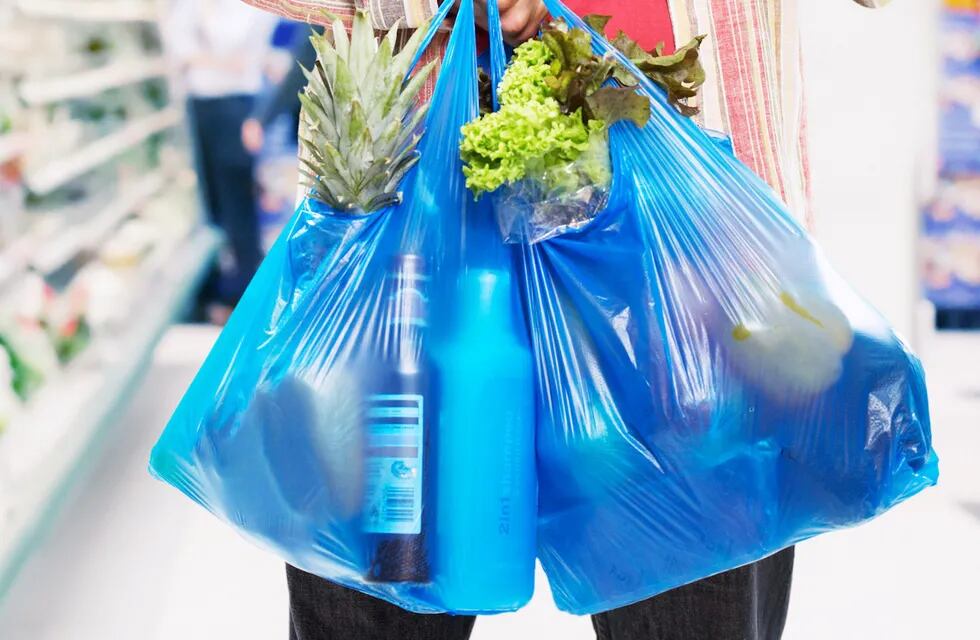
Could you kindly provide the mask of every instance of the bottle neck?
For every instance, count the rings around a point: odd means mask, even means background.
[[[397,370],[402,373],[418,373],[424,356],[425,340],[424,336],[428,323],[427,277],[422,259],[414,254],[404,254],[396,257],[390,276],[390,292],[385,347],[389,359],[396,363]]]
[[[410,326],[421,328],[427,326],[428,302],[426,293],[427,277],[424,270],[424,264],[421,258],[413,254],[404,254],[396,257],[395,263],[390,274],[393,289],[390,301],[393,307],[394,313],[391,319],[394,325]]]
[[[464,331],[490,326],[505,330],[514,330],[514,321],[512,307],[512,286],[510,274],[505,271],[488,269],[471,269],[464,274],[461,281],[461,302],[460,329]]]

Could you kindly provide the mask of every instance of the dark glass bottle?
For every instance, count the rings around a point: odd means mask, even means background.
[[[368,580],[380,582],[429,582],[429,564],[426,537],[431,514],[425,499],[429,484],[431,462],[428,458],[433,400],[431,390],[431,370],[426,345],[427,313],[427,291],[424,261],[418,255],[404,254],[396,258],[388,283],[389,293],[383,337],[379,342],[380,353],[375,360],[377,368],[370,377],[373,381],[367,397],[365,410],[366,464],[364,529],[368,537],[369,561]]]

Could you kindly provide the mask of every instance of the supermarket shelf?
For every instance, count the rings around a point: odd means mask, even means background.
[[[20,237],[11,245],[5,248],[0,254],[0,293],[24,271],[28,263],[30,253],[35,245],[33,237],[26,235]]]
[[[128,123],[118,130],[93,142],[62,159],[54,161],[38,171],[25,175],[25,183],[31,191],[43,195],[88,172],[141,143],[150,137],[179,123],[182,117],[182,112],[173,106]]]
[[[41,105],[68,99],[93,95],[114,88],[165,75],[169,67],[163,58],[155,57],[136,61],[124,61],[65,76],[24,81],[20,86],[20,96],[29,105]]]
[[[18,6],[23,13],[37,18],[56,19],[90,22],[151,22],[156,20],[158,16],[155,3],[149,1],[137,2],[122,0],[19,0]]]
[[[148,293],[136,307],[129,329],[93,342],[80,358],[66,369],[59,380],[42,389],[25,412],[15,418],[9,429],[0,440],[0,461],[8,471],[8,481],[4,487],[9,514],[6,520],[0,520],[0,596],[6,593],[19,570],[49,529],[69,492],[85,474],[100,448],[105,435],[118,417],[142,376],[156,344],[167,327],[185,306],[203,275],[218,245],[219,235],[210,229],[200,229],[165,261],[166,268],[148,276],[142,289]]]
[[[99,213],[87,222],[62,232],[41,244],[29,260],[29,265],[41,273],[48,274],[54,272],[84,250],[96,248],[126,217],[135,212],[168,184],[169,176],[165,169],[159,169],[126,188]]]
[[[26,134],[20,133],[9,133],[0,135],[0,164],[6,162],[19,156],[25,152],[29,145],[29,138]]]
[[[129,215],[137,211],[151,198],[165,187],[170,179],[169,170],[159,168],[125,189],[91,220],[68,232],[63,229],[55,234],[26,233],[0,252],[0,293],[25,270],[30,267],[46,274],[53,272],[84,250],[94,248]]]

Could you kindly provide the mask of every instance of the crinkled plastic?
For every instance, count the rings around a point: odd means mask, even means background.
[[[504,240],[510,243],[525,243],[532,244],[571,232],[583,229],[590,224],[598,211],[605,207],[608,200],[608,189],[606,185],[597,186],[586,184],[573,190],[544,190],[536,177],[530,177],[515,185],[499,189],[491,195],[494,209]]]
[[[550,168],[547,172],[529,171],[523,180],[496,190],[489,195],[504,241],[508,243],[527,243],[532,244],[570,232],[583,229],[592,221],[598,211],[605,207],[609,193],[609,180],[593,184],[581,168],[582,164],[596,164],[595,160],[589,161],[584,155],[591,153],[601,153],[609,164],[608,145],[592,142],[599,149],[588,151],[578,159],[563,166]]]
[[[881,317],[840,280],[771,190],[716,140],[675,112],[649,81],[639,87],[652,101],[652,121],[643,129],[620,123],[609,130],[614,178],[606,201],[569,216],[547,216],[521,187],[475,202],[464,187],[458,151],[459,129],[478,112],[472,1],[461,2],[420,147],[421,163],[405,178],[403,204],[364,217],[341,214],[304,201],[269,254],[151,455],[151,471],[298,568],[419,612],[489,613],[517,609],[531,597],[535,554],[546,569],[558,607],[578,614],[607,610],[755,560],[810,536],[871,518],[937,480],[923,376],[919,363]],[[491,9],[493,72],[499,81],[504,51]],[[581,28],[588,28],[556,1],[547,0],[552,13]],[[596,35],[597,50],[615,56],[609,44]]]
[[[466,0],[460,5],[420,145],[421,160],[403,181],[403,204],[368,215],[339,214],[310,199],[302,204],[270,252],[152,452],[151,471],[297,567],[418,612],[515,610],[531,597],[535,564],[534,407],[530,354],[516,286],[508,289],[512,262],[488,206],[477,205],[465,187],[458,151],[461,126],[478,115],[475,37],[472,3]],[[480,313],[489,293],[495,295],[493,313]],[[480,500],[493,492],[502,503],[487,506]],[[469,569],[478,562],[490,563],[479,576]],[[444,17],[454,2],[446,2],[440,15]]]
[[[926,391],[920,363],[877,312],[855,294],[828,265],[811,240],[767,185],[713,139],[668,105],[660,89],[643,80],[640,90],[652,100],[652,119],[643,130],[621,122],[610,130],[614,177],[609,203],[587,227],[539,242],[522,244],[522,272],[538,380],[539,555],[560,608],[580,614],[610,609],[761,558],[818,533],[863,522],[937,481],[937,458],[932,449]],[[589,27],[555,0],[546,0],[553,14],[582,29]],[[630,64],[593,31],[596,50]]]

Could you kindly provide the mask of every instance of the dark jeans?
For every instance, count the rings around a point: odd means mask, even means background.
[[[253,173],[254,159],[241,143],[241,125],[250,114],[255,100],[250,96],[228,96],[215,98],[192,98],[188,107],[195,146],[196,161],[206,210],[211,222],[220,228],[226,236],[233,265],[227,265],[206,284],[205,296],[211,300],[235,305],[262,260]]]
[[[792,547],[759,562],[699,581],[632,605],[595,615],[592,619],[598,640],[777,640],[781,637],[787,614],[794,556]],[[474,616],[428,615],[413,614],[384,601],[342,587],[287,565],[287,579],[290,595],[290,640],[468,640],[475,623]]]

